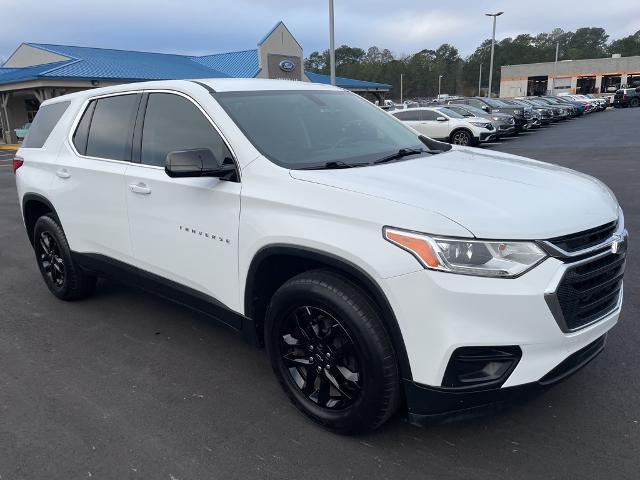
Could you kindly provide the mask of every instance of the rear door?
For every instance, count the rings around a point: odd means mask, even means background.
[[[143,269],[212,297],[230,308],[239,311],[238,267],[238,236],[241,183],[211,177],[189,178],[170,178],[163,169],[168,152],[208,147],[217,158],[235,158],[226,142],[202,108],[193,100],[185,95],[174,92],[149,92],[143,100],[144,118],[143,127],[137,131],[134,151],[139,150],[140,163],[129,167],[126,174],[126,197],[133,250],[137,265]]]
[[[132,137],[141,94],[135,92],[100,97],[90,100],[82,109],[82,114],[72,129],[72,134],[59,153],[50,195],[51,200],[59,215],[72,251],[100,254],[127,262],[131,261],[131,253],[125,196],[125,171],[131,159]]]

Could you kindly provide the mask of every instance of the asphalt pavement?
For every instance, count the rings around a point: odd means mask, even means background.
[[[191,310],[118,283],[102,281],[94,298],[69,304],[53,298],[42,282],[20,218],[9,152],[0,151],[0,479],[247,479],[262,478],[285,479],[520,479],[638,479],[640,475],[640,329],[638,324],[640,267],[635,245],[640,233],[640,108],[597,113],[484,147],[560,164],[598,177],[612,188],[624,208],[631,244],[625,280],[625,303],[619,324],[611,331],[605,351],[590,365],[550,391],[498,413],[458,423],[418,428],[398,417],[373,435],[338,437],[307,421],[288,401],[273,378],[265,353],[244,343],[242,339]]]

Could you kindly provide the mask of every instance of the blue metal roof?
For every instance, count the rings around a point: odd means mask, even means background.
[[[120,50],[30,43],[28,45],[75,59],[55,69],[46,72],[41,75],[47,77],[143,80],[196,78],[214,78],[229,77],[226,74],[192,61],[189,57],[180,55]]]
[[[224,73],[230,77],[239,78],[252,78],[256,76],[260,70],[257,49],[248,50],[194,57],[188,57],[192,60],[197,63]]]
[[[346,78],[344,77],[336,77],[336,86],[347,89],[356,89],[379,90],[389,90],[393,85],[388,84],[366,81]],[[329,75],[320,74],[308,71],[305,71],[305,75],[309,78],[310,81],[316,83],[329,84],[331,83],[331,79]]]
[[[21,68],[0,68],[0,84],[20,81],[31,80],[35,79],[44,75],[49,71],[69,63],[68,61],[59,62]]]
[[[228,77],[237,78],[254,78],[260,71],[258,53],[256,49],[200,56],[193,56],[62,45],[31,43],[26,43],[31,47],[54,53],[69,59],[64,61],[22,68],[0,68],[0,84],[5,84],[37,79],[54,78],[89,80],[112,80],[135,81],[171,79],[220,78]],[[391,85],[337,77],[337,85],[344,88],[376,90],[387,90]],[[304,72],[312,82],[330,84],[329,76],[308,72]],[[278,22],[258,45],[262,44],[284,22]]]

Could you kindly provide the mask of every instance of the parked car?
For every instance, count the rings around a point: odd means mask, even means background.
[[[525,108],[508,104],[499,99],[483,97],[471,97],[469,98],[464,98],[451,101],[451,103],[470,105],[483,110],[489,113],[506,113],[514,116],[516,131],[518,131],[526,129],[529,122],[525,114]],[[529,117],[531,117],[531,113],[529,111]]]
[[[15,134],[19,141],[23,141],[26,136],[30,128],[32,122],[28,122],[24,124],[19,128],[14,130]]]
[[[595,112],[594,104],[590,100],[586,99],[575,98],[568,94],[562,93],[557,96],[559,100],[563,101],[567,101],[576,102],[580,104],[584,107],[584,113],[586,114]]]
[[[549,106],[560,109],[566,111],[566,115],[571,118],[574,118],[578,116],[578,108],[571,104],[559,102],[556,98],[557,97],[541,96],[536,98],[544,105]]]
[[[546,99],[554,104],[563,105],[568,105],[574,108],[576,116],[580,116],[584,115],[585,111],[585,107],[583,103],[578,102],[566,97],[552,96],[544,96],[546,97],[541,97]]]
[[[640,87],[636,87],[634,88],[629,88],[621,89],[617,91],[614,97],[613,106],[617,108],[622,107],[636,107],[640,106]]]
[[[445,107],[421,107],[395,112],[391,114],[420,133],[428,137],[449,142],[458,145],[470,146],[496,139],[497,132],[491,121],[484,119],[469,119]]]
[[[559,120],[566,120],[570,118],[572,110],[569,106],[553,105],[543,99],[539,97],[526,97],[525,100],[529,102],[533,108],[543,107],[541,108],[551,108],[554,116],[554,119]]]
[[[504,153],[449,145],[425,137],[361,97],[333,86],[290,81],[229,78],[143,82],[86,90],[44,101],[25,141],[13,161],[20,211],[45,285],[59,300],[76,301],[92,295],[100,275],[128,282],[211,316],[259,347],[264,344],[276,378],[295,407],[323,426],[343,433],[380,427],[401,405],[413,423],[470,410],[559,382],[591,361],[603,349],[607,332],[616,324],[621,309],[627,236],[623,214],[614,195],[602,182],[583,173]],[[239,348],[227,361],[246,354]],[[265,405],[264,415],[272,414],[274,405]],[[219,396],[233,402],[234,393]],[[47,316],[30,321],[47,323]]]
[[[504,101],[514,105],[518,105],[530,109],[533,113],[534,117],[539,121],[539,125],[547,125],[555,121],[554,113],[552,108],[534,104],[524,99],[501,99]]]
[[[602,111],[606,110],[608,106],[608,101],[606,98],[602,97],[596,96],[593,94],[586,94],[585,96],[590,99],[595,100],[599,106],[599,110]]]
[[[511,135],[515,133],[515,121],[512,115],[500,113],[488,113],[482,110],[472,106],[463,104],[447,104],[446,108],[459,114],[466,118],[482,118],[491,121],[497,133],[497,137],[506,136]]]

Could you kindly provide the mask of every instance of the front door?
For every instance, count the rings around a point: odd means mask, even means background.
[[[444,115],[432,110],[422,110],[422,124],[427,131],[431,132],[430,137],[437,139],[444,139],[448,138],[449,132],[449,123],[448,118],[444,116]],[[444,121],[436,120],[439,118],[444,118]]]
[[[140,164],[129,166],[126,172],[126,192],[132,248],[138,267],[212,297],[235,311],[240,311],[238,281],[238,236],[241,184],[210,177],[192,178],[170,178],[164,171],[166,155],[173,151],[207,148],[218,158],[234,158],[225,142],[204,112],[192,99],[177,93],[151,93],[143,101],[145,111],[140,144]]]

